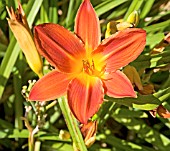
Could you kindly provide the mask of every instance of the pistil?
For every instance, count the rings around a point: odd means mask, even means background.
[[[91,65],[89,61],[90,60],[82,60],[83,62],[83,71],[87,73],[88,75],[98,77],[100,78],[104,73],[105,71],[105,65],[100,71],[95,68],[95,64],[93,60],[91,61]]]

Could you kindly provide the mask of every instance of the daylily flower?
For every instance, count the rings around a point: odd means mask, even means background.
[[[68,102],[71,110],[75,117],[82,123],[86,124],[89,118],[93,116],[98,110],[104,98],[104,94],[115,98],[130,97],[136,97],[133,87],[128,79],[119,69],[127,64],[137,58],[144,48],[145,46],[146,32],[143,30],[134,28],[121,31],[100,42],[101,35],[100,31],[99,20],[89,0],[84,0],[81,5],[78,11],[75,22],[75,34],[62,27],[59,25],[50,23],[48,24],[42,24],[35,27],[35,39],[36,45],[39,51],[49,62],[49,63],[56,68],[39,80],[33,87],[28,98],[31,100],[42,101],[52,100],[67,94]]]

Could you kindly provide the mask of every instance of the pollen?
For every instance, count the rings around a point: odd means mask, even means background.
[[[105,66],[100,70],[97,69],[93,60],[91,62],[88,60],[82,60],[83,64],[83,72],[84,72],[91,76],[100,77],[104,74],[105,70]]]

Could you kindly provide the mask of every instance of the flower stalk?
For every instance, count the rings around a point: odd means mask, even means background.
[[[73,140],[73,142],[77,150],[82,151],[87,151],[87,149],[84,143],[83,138],[81,134],[80,130],[78,126],[77,120],[75,118],[72,114],[69,107],[66,97],[62,97],[58,99],[59,105],[61,109],[65,119],[67,126]]]

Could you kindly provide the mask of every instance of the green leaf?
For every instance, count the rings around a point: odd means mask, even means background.
[[[148,14],[151,9],[153,5],[155,0],[147,0],[145,3],[144,8],[143,8],[140,16],[142,19],[146,17],[147,13]]]
[[[147,124],[146,123],[146,122],[141,119],[131,118],[123,118],[117,117],[113,115],[113,117],[116,121],[125,126],[130,130],[135,132],[138,137],[139,137],[147,142],[151,144],[156,148],[158,148],[158,150],[165,151],[170,149],[170,139],[164,135]]]
[[[163,51],[162,53],[158,54],[149,55],[149,54],[140,55],[134,62],[130,63],[133,66],[139,70],[145,68],[151,68],[155,67],[164,66],[170,63],[170,53],[167,51]]]
[[[16,138],[14,139],[19,138],[28,138],[29,132],[28,130],[24,129],[20,131],[21,130],[15,129],[5,129],[1,131],[0,132],[0,136],[1,140],[3,138]]]
[[[50,0],[49,3],[49,21],[52,23],[57,23],[58,21],[58,14],[57,10],[58,10],[57,6],[57,2],[59,1],[56,0]]]
[[[41,23],[48,23],[49,21],[48,15],[48,11],[49,5],[48,7],[49,3],[47,0],[43,0],[43,2],[41,6],[40,13],[40,17]]]
[[[1,0],[0,3],[0,15],[1,17],[1,13],[5,10],[5,4],[6,6],[5,0]]]
[[[113,98],[106,96],[105,95],[105,99],[106,99],[110,101],[116,102],[116,103],[130,107],[131,107],[143,110],[150,110],[154,109],[161,104],[161,103],[158,98],[157,98],[152,95],[140,95],[136,98]]]
[[[66,18],[66,27],[68,28],[72,25],[74,24],[74,20],[78,9],[82,1],[80,0],[70,0],[69,5],[68,12]]]
[[[139,118],[148,118],[148,115],[144,112],[140,110],[130,110],[126,108],[117,108],[112,114],[112,115],[116,115],[117,117],[126,118],[130,117]]]
[[[1,128],[5,128],[3,129],[8,128],[13,128],[13,125],[9,122],[6,121],[2,119],[0,119],[0,124],[1,122],[0,127]],[[1,135],[0,134],[0,136],[1,136]]]
[[[108,15],[107,19],[109,20],[113,19],[113,20],[119,17],[120,16],[122,16],[127,10],[128,3],[125,3],[115,8],[113,12]]]
[[[150,49],[151,49],[162,41],[164,37],[164,33],[158,33],[156,34],[151,34],[147,35],[146,43],[147,41],[146,45],[149,45]]]
[[[159,98],[160,101],[163,102],[167,100],[169,97],[170,99],[170,83],[168,80],[167,82],[169,83],[169,87],[166,88],[162,90],[157,91],[159,92],[154,93],[154,96],[158,98]],[[169,77],[169,79],[170,79],[170,78]]]
[[[163,22],[154,24],[143,28],[145,30],[147,31],[145,32],[152,32],[161,31],[170,26],[170,19],[168,20],[167,20]]]
[[[114,149],[115,147],[115,151],[154,151],[154,149],[141,145],[136,144],[132,142],[121,139],[116,137],[112,135],[99,134],[97,137],[97,140],[102,140],[102,142],[104,142],[112,146],[113,146]]]
[[[127,12],[126,13],[124,17],[124,20],[127,20],[128,17],[135,9],[136,4],[137,6],[138,0],[132,0],[132,1],[129,7]]]
[[[116,7],[128,1],[129,0],[113,0],[115,1],[111,0],[106,0],[108,1],[105,1],[96,6],[95,9],[98,16],[102,15],[103,14]]]

